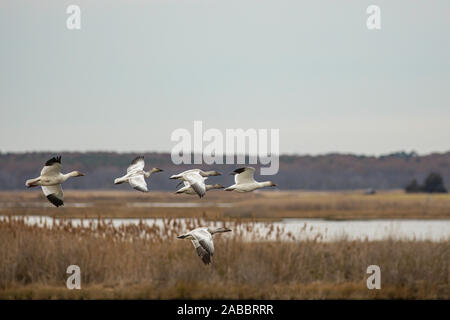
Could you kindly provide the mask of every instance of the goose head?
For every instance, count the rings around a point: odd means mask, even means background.
[[[206,185],[206,190],[219,189],[225,188],[224,187],[224,186],[220,184],[215,184],[211,185]]]
[[[224,227],[219,227],[215,229],[208,229],[211,234],[220,233],[229,232],[233,231],[231,229]]]
[[[72,177],[77,177],[84,176],[84,174],[78,171],[72,171],[71,174]]]
[[[220,176],[221,174],[220,172],[213,170],[212,171],[200,172],[201,175],[205,177],[206,175],[206,177],[209,176]]]

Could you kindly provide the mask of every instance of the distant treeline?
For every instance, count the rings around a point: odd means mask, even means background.
[[[439,173],[432,172],[425,179],[423,184],[419,184],[415,178],[405,187],[405,191],[409,193],[416,193],[420,192],[433,193],[447,193],[447,189],[446,189],[444,181],[442,177]]]
[[[303,189],[316,190],[340,190],[373,188],[378,189],[401,189],[408,185],[412,180],[423,181],[431,171],[441,175],[447,184],[450,180],[450,152],[420,156],[414,153],[399,152],[378,157],[347,154],[330,154],[315,156],[309,156],[285,155],[280,157],[280,169],[278,174],[274,176],[259,176],[259,169],[256,179],[272,180],[283,190]],[[0,190],[25,190],[25,180],[39,175],[40,171],[46,160],[57,154],[62,156],[63,172],[78,170],[87,175],[77,179],[71,179],[64,184],[66,189],[127,189],[126,185],[113,185],[114,178],[123,175],[131,160],[139,154],[133,153],[97,152],[59,152],[55,153],[43,152],[31,153],[0,153]],[[153,167],[160,167],[164,172],[153,175],[149,181],[149,188],[155,190],[175,190],[178,181],[169,180],[168,176],[187,169],[197,167],[223,172],[222,176],[209,178],[210,182],[220,183],[226,186],[233,183],[233,176],[228,174],[236,168],[243,165],[173,165],[169,153],[144,153],[146,164],[146,169]]]

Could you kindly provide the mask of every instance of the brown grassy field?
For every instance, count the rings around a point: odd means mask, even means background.
[[[450,241],[437,242],[423,241],[356,241],[342,240],[328,243],[313,241],[267,241],[256,234],[252,242],[244,241],[236,227],[252,228],[252,221],[288,218],[359,219],[393,218],[408,219],[450,219],[450,195],[405,194],[400,191],[379,192],[375,195],[364,195],[362,191],[344,192],[256,192],[246,195],[216,191],[209,192],[204,199],[164,192],[81,191],[65,190],[65,207],[55,208],[50,205],[39,190],[19,192],[0,192],[0,216],[23,216],[30,215],[59,217],[132,218],[166,218],[163,229],[142,225],[117,228],[104,224],[96,231],[67,224],[42,228],[25,225],[22,220],[16,221],[3,218],[0,225],[0,299],[123,298],[153,299],[166,298],[326,299],[335,298],[351,299],[370,298],[450,299],[449,284],[449,259]],[[198,218],[205,218],[212,223],[225,223],[235,231],[230,234],[219,235],[215,241],[216,251],[212,265],[205,267],[197,256],[190,242],[176,239],[176,235],[185,231],[174,218],[189,218],[188,230],[199,226]],[[82,275],[82,290],[65,289],[66,267],[72,264],[80,265]],[[366,286],[366,267],[372,264],[380,265],[382,272],[382,290],[368,290]],[[185,207],[185,203],[191,205],[203,207]]]
[[[178,195],[168,192],[151,192],[146,194],[133,191],[126,192],[120,191],[81,191],[65,190],[65,207],[54,208],[45,198],[40,190],[17,192],[0,192],[0,215],[43,215],[59,217],[106,217],[129,218],[152,217],[167,218],[182,217],[191,218],[195,217],[218,218],[276,219],[287,218],[359,219],[393,218],[398,219],[450,219],[450,194],[406,194],[402,191],[391,191],[379,192],[374,195],[364,195],[362,191],[340,192],[325,192],[287,191],[279,192],[267,191],[248,194],[242,194],[219,191],[210,191],[202,200],[194,196]],[[203,207],[146,207],[153,203],[188,203],[196,205],[206,205]],[[225,204],[221,208],[218,204]]]
[[[294,242],[266,241],[254,238],[252,242],[244,241],[239,233],[233,232],[217,236],[215,243],[216,253],[210,266],[203,265],[189,241],[176,239],[176,235],[184,231],[175,220],[166,220],[162,228],[144,225],[115,228],[106,223],[95,230],[88,227],[76,227],[70,224],[56,224],[43,228],[24,224],[23,220],[1,219],[0,227],[0,299],[52,299],[135,298],[140,299],[183,298],[280,299],[327,299],[331,298],[356,299],[364,298],[439,299],[450,299],[449,279],[450,241],[439,242],[417,241],[348,241],[344,240],[328,243],[314,241]],[[73,263],[81,267],[82,290],[69,290],[64,287],[67,277],[66,268]],[[368,290],[366,286],[366,267],[373,264],[380,265],[382,290]],[[239,224],[251,229],[251,223],[226,221],[228,227],[235,228]],[[190,219],[188,227],[196,226],[199,222]]]

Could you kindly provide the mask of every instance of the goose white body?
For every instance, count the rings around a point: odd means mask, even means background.
[[[187,239],[191,241],[198,254],[202,260],[205,265],[211,264],[211,258],[214,254],[213,234],[218,233],[226,232],[230,232],[232,229],[225,228],[219,227],[221,228],[212,229],[204,227],[200,227],[188,232],[188,233],[178,236],[179,239]]]
[[[154,168],[149,171],[148,172],[144,171],[145,164],[143,156],[139,156],[134,159],[131,163],[127,169],[127,174],[121,177],[114,180],[114,183],[117,184],[128,183],[132,188],[142,192],[148,192],[148,188],[145,179],[146,178],[150,177],[151,173],[159,172],[164,171],[158,168]]]
[[[52,159],[48,160],[43,168],[39,177],[32,179],[27,180],[25,184],[28,188],[39,186],[41,186],[43,192],[49,201],[57,207],[64,205],[64,196],[61,184],[69,179],[69,178],[74,177],[83,176],[83,174],[77,171],[73,171],[69,173],[65,174],[61,173],[62,166],[61,165],[61,157],[53,157]]]
[[[185,193],[190,194],[191,189],[201,198],[206,194],[207,188],[205,182],[206,178],[209,176],[221,175],[216,171],[208,171],[206,172],[199,169],[192,169],[183,172],[179,174],[173,175],[169,179],[176,179],[180,180],[184,182],[185,186],[175,193]]]
[[[254,179],[254,175],[255,169],[252,167],[246,167],[244,168],[240,168],[235,170],[232,174],[236,175],[235,176],[235,184],[232,185],[224,189],[226,191],[234,191],[243,193],[246,192],[251,192],[257,189],[264,188],[264,187],[277,186],[273,182],[269,181],[259,182]]]
[[[174,193],[180,194],[182,193],[190,195],[195,195],[197,194],[188,181],[183,181],[184,185],[183,187],[182,187]],[[219,189],[223,188],[223,186],[219,184],[214,184],[216,185],[205,185],[206,192],[207,191],[214,189]],[[205,180],[207,179],[205,178],[204,178]]]

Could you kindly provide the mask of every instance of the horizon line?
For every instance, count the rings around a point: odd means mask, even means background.
[[[387,153],[374,154],[358,153],[343,151],[332,151],[321,153],[281,153],[277,155],[280,157],[290,156],[303,157],[309,156],[314,157],[336,155],[345,155],[369,157],[373,157],[377,158],[382,157],[403,154],[414,157],[415,156],[428,156],[436,154],[444,155],[450,153],[450,149],[445,151],[434,151],[426,153],[419,153],[413,150],[409,151],[402,150],[394,151]],[[103,150],[61,150],[57,151],[43,150],[35,151],[37,150],[29,151],[8,151],[0,150],[0,155],[17,154],[47,153],[52,154],[62,154],[79,153],[83,154],[94,153],[126,154],[163,154],[171,155],[171,152],[167,151],[125,151]],[[199,153],[190,152],[191,156]],[[223,153],[222,157],[226,157],[228,155]],[[242,154],[233,154],[237,156]],[[244,155],[248,157],[249,153]],[[274,155],[268,154],[269,157]]]

